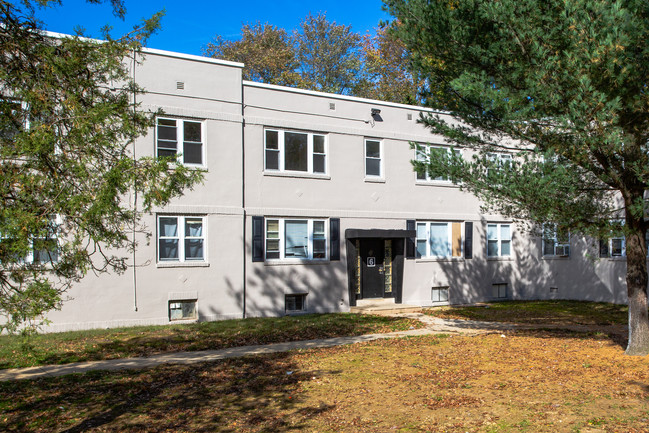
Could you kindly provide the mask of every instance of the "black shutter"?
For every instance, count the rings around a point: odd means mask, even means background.
[[[599,242],[599,256],[600,258],[604,258],[609,257],[609,246],[608,239],[600,239]]]
[[[406,259],[413,259],[416,257],[415,238],[406,238]],[[416,230],[416,224],[415,220],[406,220],[406,230]]]
[[[473,222],[465,222],[465,228],[464,251],[464,255],[465,259],[472,259],[472,253],[473,231]]]
[[[264,262],[264,216],[252,216],[252,262]]]
[[[330,261],[336,261],[340,260],[340,218],[330,218],[330,229],[329,233],[330,237]]]

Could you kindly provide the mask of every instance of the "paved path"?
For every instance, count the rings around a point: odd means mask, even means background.
[[[419,313],[409,314],[397,314],[397,316],[414,318],[423,322],[426,326],[420,329],[379,334],[370,334],[357,336],[279,343],[264,345],[246,346],[217,350],[186,352],[167,353],[143,357],[73,363],[61,365],[50,365],[17,369],[10,369],[0,370],[0,381],[27,379],[34,379],[42,377],[52,377],[76,373],[83,373],[94,370],[116,370],[149,368],[164,364],[190,364],[243,356],[281,352],[302,349],[329,347],[371,341],[381,339],[438,334],[468,334],[472,335],[531,327],[498,323],[461,320],[449,320],[437,318]]]

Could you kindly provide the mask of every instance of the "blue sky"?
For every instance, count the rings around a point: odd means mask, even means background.
[[[84,27],[88,36],[101,37],[100,29],[107,24],[113,27],[112,35],[116,36],[127,32],[144,17],[149,17],[161,9],[165,9],[166,13],[162,21],[162,29],[149,40],[148,47],[197,55],[202,54],[202,48],[218,34],[228,39],[238,39],[242,24],[247,23],[266,22],[290,30],[296,28],[300,21],[310,12],[315,15],[319,12],[326,12],[328,20],[347,25],[351,25],[354,31],[361,33],[373,33],[380,20],[387,20],[391,17],[382,10],[382,0],[317,1],[305,0],[299,1],[277,0],[216,1],[198,0],[173,1],[161,0],[125,0],[127,15],[124,21],[114,18],[109,4],[91,5],[82,0],[63,0],[63,6],[38,10],[37,17],[43,21],[46,29],[55,32],[72,34],[76,26]]]

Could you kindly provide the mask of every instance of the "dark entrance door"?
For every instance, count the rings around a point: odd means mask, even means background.
[[[385,281],[384,272],[384,239],[362,239],[360,252],[362,264],[361,292],[364,299],[369,298],[383,298]]]

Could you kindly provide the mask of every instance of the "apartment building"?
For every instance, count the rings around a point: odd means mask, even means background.
[[[425,108],[242,81],[242,64],[157,50],[146,50],[143,60],[132,70],[135,80],[148,92],[141,98],[142,108],[165,112],[156,119],[156,126],[135,142],[135,156],[178,155],[179,163],[205,170],[205,182],[143,219],[152,238],[141,237],[126,274],[89,275],[70,290],[62,309],[49,314],[49,331],[291,314],[347,311],[361,299],[390,298],[396,303],[425,306],[508,299],[578,299],[626,303],[624,239],[612,239],[602,248],[594,240],[547,236],[543,239],[530,236],[523,226],[500,216],[481,214],[479,201],[446,178],[415,174],[410,161],[425,157],[427,151],[452,151],[442,136],[432,135],[416,121]],[[422,144],[424,151],[419,153],[410,143]],[[466,149],[458,149],[463,158],[472,157]],[[612,257],[599,258],[600,251]]]

